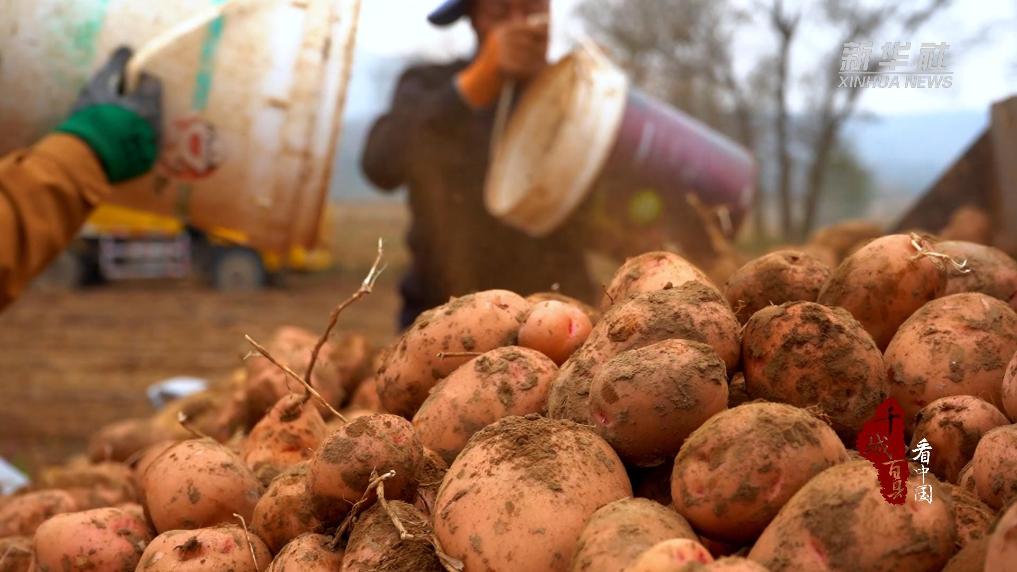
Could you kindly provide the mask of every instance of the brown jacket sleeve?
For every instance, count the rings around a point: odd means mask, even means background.
[[[89,147],[77,137],[65,134],[51,134],[32,147],[14,152],[0,159],[0,309],[6,307],[72,240],[91,212],[111,191],[101,164]]]

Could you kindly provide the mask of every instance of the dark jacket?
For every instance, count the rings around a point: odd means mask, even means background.
[[[487,289],[506,288],[522,295],[548,290],[557,282],[563,293],[587,300],[593,299],[593,289],[589,279],[578,225],[567,223],[549,236],[535,239],[502,223],[487,213],[482,200],[493,120],[493,111],[475,112],[462,101],[454,85],[454,76],[467,65],[462,61],[451,64],[413,66],[400,77],[390,111],[378,119],[370,131],[361,162],[368,180],[386,191],[407,185],[413,221],[407,241],[414,260],[410,275],[403,289],[407,304],[419,304],[416,312],[445,302],[451,296]]]

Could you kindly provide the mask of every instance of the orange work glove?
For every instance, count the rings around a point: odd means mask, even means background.
[[[474,108],[488,108],[496,101],[505,79],[522,80],[531,78],[547,65],[546,58],[548,43],[548,24],[545,16],[506,21],[495,28],[485,40],[475,60],[456,77],[456,84],[460,93],[468,105]]]

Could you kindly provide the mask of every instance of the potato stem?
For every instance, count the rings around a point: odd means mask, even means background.
[[[245,534],[246,540],[248,544],[254,565],[257,572],[260,572],[260,566],[257,559],[255,550],[251,541],[247,525],[245,520],[243,516],[237,513],[233,513],[233,516],[239,519]]]
[[[269,351],[248,335],[245,334],[245,339],[253,346],[256,351],[289,376],[302,384],[305,388],[305,393],[309,392],[312,395],[335,416],[345,423],[349,421],[331,405],[310,383],[284,364],[281,363],[273,357]]]
[[[380,266],[383,255],[383,240],[379,237],[377,255],[369,271],[356,292],[336,306],[331,312],[328,325],[313,349],[304,379],[309,388],[312,373],[321,349],[327,341],[336,325],[340,314],[348,307],[373,291],[374,285],[381,273],[385,270],[385,266]]]

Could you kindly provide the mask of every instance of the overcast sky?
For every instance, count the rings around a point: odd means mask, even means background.
[[[957,2],[911,38],[859,38],[872,41],[876,55],[882,43],[888,41],[911,41],[913,57],[922,42],[946,42],[950,44],[951,69],[954,73],[953,86],[948,89],[868,89],[859,102],[862,108],[877,115],[958,110],[985,110],[990,103],[1017,92],[1017,0],[987,1],[966,0]],[[394,77],[390,62],[393,58],[442,60],[471,53],[474,39],[466,22],[448,28],[434,28],[426,22],[426,13],[440,2],[436,0],[363,0],[357,56],[348,110],[354,115],[372,114],[385,107]],[[792,69],[801,70],[813,67],[818,58],[830,49],[829,30],[815,23],[819,18],[816,2],[792,2],[788,4],[804,11],[806,24],[792,54]],[[567,50],[583,27],[575,16],[576,7],[584,0],[552,0],[552,56],[557,57]],[[772,33],[765,27],[747,29],[737,40],[734,53],[747,56],[739,59],[740,73],[746,73],[759,54],[773,50]],[[799,108],[810,86],[799,82],[792,90],[793,105]]]

